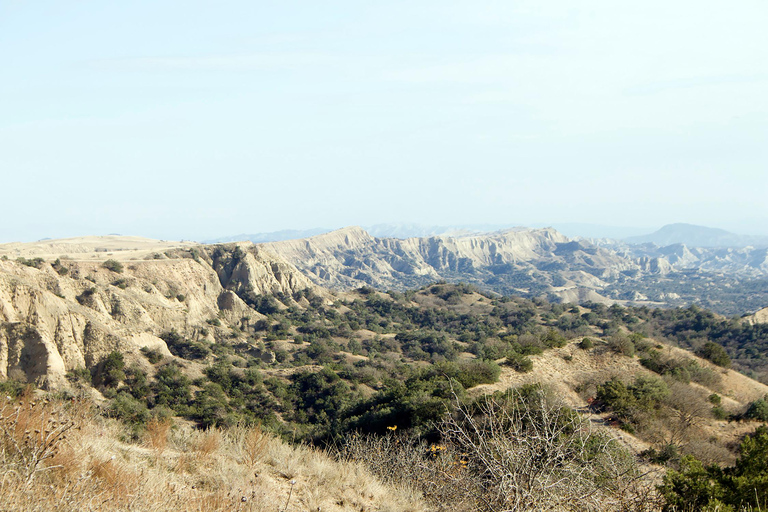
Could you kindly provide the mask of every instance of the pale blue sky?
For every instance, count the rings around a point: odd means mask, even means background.
[[[768,3],[763,0],[646,2],[584,1],[350,1],[260,2],[143,1],[117,2],[0,0],[0,242],[93,234],[120,233],[171,239],[200,239],[284,229],[403,222],[444,225],[481,223],[531,225],[566,222],[656,228],[669,222],[687,222],[768,235]]]

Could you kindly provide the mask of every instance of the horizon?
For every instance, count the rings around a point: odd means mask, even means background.
[[[621,241],[640,236],[652,235],[670,226],[684,226],[717,230],[722,228],[685,223],[671,223],[655,228],[644,229],[635,227],[574,223],[562,223],[531,225],[527,226],[518,224],[501,225],[427,225],[411,223],[384,223],[366,226],[355,224],[330,228],[317,227],[295,229],[291,228],[265,232],[246,232],[202,239],[173,238],[175,237],[157,238],[138,234],[113,232],[107,233],[94,233],[57,237],[45,237],[37,239],[0,241],[0,246],[17,243],[23,244],[94,237],[112,237],[139,238],[152,240],[176,242],[190,242],[204,244],[229,243],[240,237],[265,236],[292,233],[297,235],[296,239],[306,238],[341,230],[358,227],[378,238],[403,238],[398,236],[372,233],[386,228],[409,228],[413,230],[443,230],[439,234],[451,234],[451,230],[456,231],[466,231],[470,233],[487,234],[510,229],[553,229],[569,238],[613,239]],[[748,237],[761,237],[764,235],[752,233],[739,233],[723,230],[729,234]],[[281,240],[279,238],[266,238],[265,242]],[[432,236],[430,235],[407,235],[408,238],[415,237]],[[611,232],[624,234],[620,236],[608,236]],[[589,232],[602,234],[584,234]],[[247,241],[246,237],[239,241]]]
[[[722,229],[739,234],[768,236],[768,172],[764,134],[768,132],[768,63],[761,56],[768,4],[752,0],[733,6],[689,1],[622,6],[604,3],[461,1],[366,5],[348,1],[292,6],[238,1],[223,6],[206,2],[58,3],[0,3],[0,54],[6,67],[0,90],[0,166],[4,191],[0,243],[115,233],[159,239],[201,240],[279,230],[409,223],[422,225],[597,226],[651,231],[679,222]]]

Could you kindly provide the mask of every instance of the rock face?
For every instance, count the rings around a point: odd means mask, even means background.
[[[64,261],[55,267],[43,261],[31,267],[11,260],[0,261],[0,379],[9,377],[47,387],[58,387],[65,384],[67,371],[79,368],[93,368],[111,351],[118,350],[132,357],[144,346],[170,354],[160,335],[173,329],[191,339],[210,338],[208,320],[219,319],[222,331],[246,318],[256,320],[263,317],[242,300],[265,293],[282,293],[289,297],[295,292],[315,286],[295,268],[275,255],[248,243],[171,250],[161,259],[126,261],[120,274],[106,268],[101,261]]]
[[[753,325],[756,324],[768,324],[768,306],[758,311],[752,315],[745,317],[744,320],[748,323]]]
[[[584,296],[586,292],[573,289],[594,290],[604,285],[603,279],[616,278],[621,272],[641,269],[638,263],[587,243],[573,241],[552,229],[512,229],[489,234],[399,239],[373,237],[359,227],[351,227],[305,239],[260,244],[283,257],[305,273],[315,284],[341,289],[370,285],[385,289],[401,290],[442,279],[467,281],[496,288],[506,292],[528,292],[533,287],[544,291],[550,286],[569,289],[568,295]]]
[[[305,239],[266,243],[258,245],[279,254],[302,271],[316,284],[337,289],[348,289],[368,285],[385,290],[401,290],[422,286],[438,280],[473,283],[484,289],[504,294],[520,294],[526,296],[546,296],[551,300],[574,302],[589,301],[678,306],[694,303],[706,304],[716,311],[729,315],[762,306],[768,301],[768,293],[760,283],[748,281],[768,276],[768,250],[756,248],[692,248],[679,243],[663,247],[649,243],[634,245],[608,240],[571,240],[553,229],[513,229],[483,234],[447,235],[402,239],[374,237],[359,227],[351,227]]]

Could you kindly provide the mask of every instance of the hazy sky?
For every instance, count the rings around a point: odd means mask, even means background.
[[[768,232],[768,1],[656,1],[358,1],[44,1],[0,0],[0,242],[93,234],[122,233],[169,239],[198,239],[283,229],[405,222],[443,225],[481,223],[526,225],[571,222],[655,228],[670,222],[691,222],[748,233]]]

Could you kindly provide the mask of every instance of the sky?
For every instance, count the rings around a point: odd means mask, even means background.
[[[763,0],[622,2],[585,0],[423,1],[133,1],[0,0],[0,242],[118,233],[164,239],[200,240],[242,233],[402,222],[430,225],[503,224],[515,225],[590,224],[655,229],[673,221],[700,224],[747,234],[768,234],[768,3]]]

